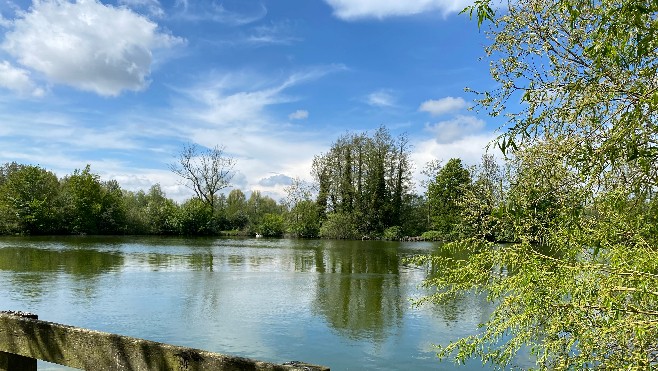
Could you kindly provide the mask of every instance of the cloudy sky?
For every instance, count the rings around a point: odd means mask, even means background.
[[[339,136],[349,131],[372,131],[384,124],[395,135],[407,133],[413,146],[413,158],[419,171],[428,160],[461,157],[466,163],[476,164],[498,125],[486,116],[468,110],[474,97],[463,88],[486,89],[491,87],[487,61],[480,61],[486,41],[474,22],[459,13],[469,0],[186,0],[50,1],[0,0],[0,163],[14,161],[25,164],[37,164],[62,176],[88,165],[105,180],[117,179],[125,190],[145,189],[159,182],[169,197],[181,200],[190,195],[167,168],[186,142],[210,147],[221,145],[237,160],[235,186],[246,191],[257,190],[276,196],[291,176],[309,179],[312,157],[326,151]]]

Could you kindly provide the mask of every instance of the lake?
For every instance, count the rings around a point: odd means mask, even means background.
[[[405,266],[404,257],[435,252],[438,244],[426,242],[345,241],[326,240],[118,237],[84,237],[0,238],[0,310],[32,311],[44,320],[278,363],[295,360],[328,366],[333,370],[453,370],[456,364],[437,361],[432,344],[444,344],[477,331],[477,325],[485,320],[492,309],[482,296],[465,297],[448,305],[413,308],[409,300],[425,293],[418,286],[428,273],[424,268]],[[457,368],[463,370],[483,370],[481,362],[473,361]],[[39,370],[65,370],[62,366],[39,362]]]

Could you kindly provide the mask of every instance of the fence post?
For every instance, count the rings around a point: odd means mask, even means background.
[[[10,353],[0,351],[0,371],[37,371],[37,360],[33,358],[30,358]],[[2,313],[18,316],[26,318],[38,319],[38,315],[30,313],[10,311],[2,311]]]

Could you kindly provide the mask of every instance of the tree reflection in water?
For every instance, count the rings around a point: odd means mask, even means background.
[[[391,328],[399,327],[405,309],[408,305],[401,290],[399,273],[400,259],[395,246],[379,241],[340,241],[340,243],[327,243],[325,249],[318,251],[321,256],[316,256],[316,264],[322,271],[317,281],[315,308],[327,321],[331,327],[337,330],[344,336],[355,339],[370,338],[376,341],[383,341]]]

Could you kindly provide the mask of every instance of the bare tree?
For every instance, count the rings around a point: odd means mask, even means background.
[[[182,149],[178,156],[178,162],[169,165],[170,170],[179,176],[183,179],[182,184],[193,190],[198,198],[214,209],[215,195],[221,190],[229,186],[234,174],[235,159],[226,155],[223,146],[216,146],[211,149],[202,149],[195,144],[189,144]]]

